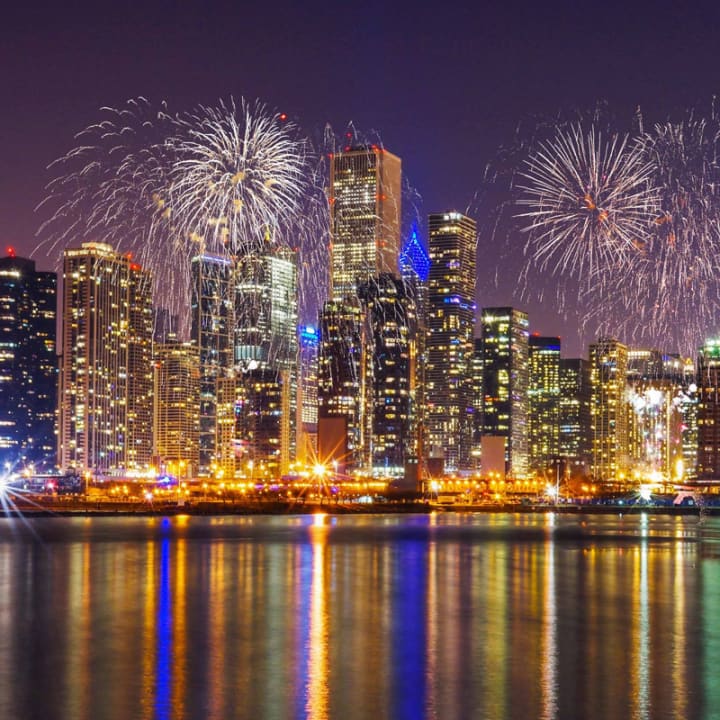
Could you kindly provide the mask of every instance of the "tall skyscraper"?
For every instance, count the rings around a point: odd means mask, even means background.
[[[428,288],[425,383],[427,455],[434,467],[442,466],[447,470],[470,469],[473,416],[473,405],[471,372],[475,315],[476,255],[476,225],[473,220],[457,212],[450,211],[429,215],[429,250],[430,262]]]
[[[299,333],[298,407],[297,418],[298,433],[297,448],[297,458],[303,462],[308,462],[317,455],[318,395],[318,375],[319,333],[317,328],[313,326],[302,326]]]
[[[366,309],[369,326],[369,346],[372,350],[367,358],[366,379],[367,402],[365,407],[369,417],[370,448],[369,457],[373,475],[383,477],[400,477],[404,475],[406,463],[417,452],[414,420],[413,385],[413,371],[416,357],[415,334],[415,305],[405,282],[396,276],[387,273],[359,286],[360,299]]]
[[[297,324],[298,316],[298,292],[296,254],[287,247],[276,245],[268,238],[260,248],[237,259],[235,273],[235,376],[239,385],[248,385],[239,393],[236,405],[237,427],[239,431],[253,425],[244,425],[240,416],[242,408],[254,407],[255,400],[281,392],[281,399],[277,421],[277,464],[280,472],[285,475],[289,470],[290,459],[296,455],[297,370],[298,354]],[[252,437],[242,437],[245,443],[260,442],[260,436],[253,432]],[[270,430],[272,423],[264,422],[264,437]],[[266,454],[264,450],[257,449],[257,453]]]
[[[374,145],[365,147],[350,147],[332,156],[329,197],[331,218],[331,299],[338,302],[357,293],[357,285],[388,271],[397,275],[400,250],[401,187],[401,160],[383,148]]]
[[[149,274],[127,256],[118,254],[109,245],[91,242],[64,252],[63,323],[59,426],[59,463],[61,467],[106,474],[144,469],[150,464],[152,453],[153,388],[151,279]]]
[[[233,367],[234,311],[234,269],[231,259],[202,254],[192,259],[191,341],[198,347],[200,372],[199,439],[199,474],[206,477],[212,474],[216,460],[217,403],[218,383]]]
[[[319,326],[321,335],[318,386],[318,449],[323,459],[329,454],[348,469],[366,467],[370,461],[371,415],[365,413],[371,379],[364,374],[371,370],[372,342],[363,308],[358,299],[358,288],[385,273],[397,275],[400,249],[401,187],[401,159],[375,145],[348,148],[332,157],[329,196],[331,220],[331,300],[323,305]]]
[[[590,346],[589,354],[591,381],[592,455],[592,471],[596,480],[603,483],[623,483],[627,478],[626,474],[629,466],[628,429],[626,399],[626,383],[628,352],[625,345],[612,338],[601,338]]]
[[[587,360],[580,358],[560,358],[559,438],[559,454],[565,461],[571,475],[584,476],[590,471],[592,453],[590,368]]]
[[[528,388],[529,410],[529,458],[531,468],[536,471],[546,471],[552,468],[559,459],[560,358],[561,342],[559,337],[544,337],[532,334],[529,338],[529,383]]]
[[[167,338],[165,343],[156,343],[154,347],[155,391],[154,427],[155,433],[155,454],[161,467],[167,472],[182,477],[196,477],[199,469],[199,418],[200,384],[199,349],[195,344],[181,342]]]
[[[344,472],[363,466],[364,458],[365,429],[362,422],[365,416],[364,367],[363,311],[358,299],[353,302],[337,303],[329,301],[324,304],[320,317],[320,346],[318,370],[318,452],[322,460],[330,458],[339,463]]]
[[[57,278],[56,273],[37,271],[33,261],[17,257],[11,249],[8,256],[0,259],[0,469],[4,469],[6,462],[17,471],[32,463],[47,469],[55,464],[56,453],[55,426],[58,372],[56,352],[56,296]]]
[[[720,478],[720,339],[708,339],[699,351],[697,373],[699,398],[697,422],[698,426],[698,449],[697,472],[699,478]]]
[[[523,478],[528,474],[529,458],[528,392],[529,382],[528,355],[528,318],[525,312],[509,307],[493,307],[482,309],[483,366],[483,437],[505,437],[505,457],[507,472],[515,478]]]

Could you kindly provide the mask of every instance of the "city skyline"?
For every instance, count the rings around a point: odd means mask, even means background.
[[[75,133],[97,120],[100,106],[121,107],[129,98],[143,96],[184,110],[231,96],[257,97],[297,120],[317,144],[327,122],[340,135],[350,121],[363,133],[376,134],[403,159],[406,177],[422,198],[421,216],[451,207],[476,217],[482,229],[488,221],[473,210],[481,199],[484,171],[502,149],[516,142],[518,126],[550,123],[561,113],[588,112],[604,101],[623,127],[633,122],[639,106],[646,123],[665,120],[692,107],[709,107],[716,89],[711,72],[715,45],[713,32],[720,9],[707,2],[677,14],[670,4],[609,5],[604,7],[603,31],[587,33],[583,14],[568,2],[539,7],[466,8],[456,3],[443,8],[447,21],[439,25],[432,10],[399,3],[387,7],[372,3],[361,12],[343,8],[329,15],[318,5],[244,8],[242,12],[224,3],[168,9],[161,2],[139,12],[132,8],[114,9],[80,2],[69,9],[49,5],[35,13],[19,7],[10,9],[0,50],[9,109],[0,120],[0,146],[6,169],[0,178],[1,247],[14,246],[20,255],[36,259],[39,269],[58,269],[57,259],[35,251],[41,217],[33,211],[44,195],[47,165],[73,147]],[[478,305],[528,307],[509,278],[516,277],[524,238],[514,238],[517,247],[500,253],[492,238],[481,232],[480,243],[490,261],[478,265]],[[580,335],[577,319],[560,320],[556,301],[547,291],[534,309],[540,332],[560,336],[572,356],[593,338]],[[648,16],[664,16],[667,20],[655,28]]]

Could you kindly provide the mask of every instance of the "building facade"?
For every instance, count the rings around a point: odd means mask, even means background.
[[[230,372],[233,366],[234,336],[234,266],[231,259],[203,254],[193,258],[191,264],[192,287],[191,310],[191,341],[198,347],[200,375],[199,434],[199,475],[204,477],[211,476],[216,467],[217,446],[218,382]]]
[[[529,413],[529,463],[532,470],[543,473],[553,468],[560,460],[559,432],[560,428],[560,364],[561,342],[559,337],[545,337],[532,334],[529,338],[528,407]]]
[[[601,338],[595,343],[590,345],[589,358],[591,378],[592,470],[595,480],[608,485],[621,485],[628,480],[629,459],[627,399],[626,377],[627,373],[628,351],[626,346],[613,338]]]
[[[155,446],[154,454],[160,470],[179,477],[197,477],[199,470],[199,434],[200,378],[199,349],[196,345],[166,338],[166,342],[154,344],[155,398],[154,422]]]
[[[569,475],[583,477],[590,472],[592,453],[590,366],[588,360],[581,358],[561,358],[559,368],[560,374],[559,425],[559,456],[564,459]]]
[[[400,250],[401,186],[401,159],[383,148],[374,146],[350,147],[332,156],[330,167],[330,187],[329,191],[331,234],[331,299],[337,303],[356,294],[358,285],[387,272],[397,274]]]
[[[369,349],[366,372],[366,410],[370,419],[369,435],[370,439],[369,458],[372,474],[381,477],[403,477],[407,462],[417,454],[414,409],[414,369],[416,361],[416,330],[415,305],[410,291],[403,280],[387,272],[359,287],[359,295],[365,309],[369,326]]]
[[[61,468],[92,472],[102,475],[141,471],[148,468],[152,459],[153,433],[152,297],[150,275],[129,257],[115,252],[110,246],[100,243],[85,243],[78,249],[67,249],[64,254],[62,355],[59,406],[59,464]]]
[[[523,478],[527,476],[529,468],[529,424],[528,411],[529,367],[528,318],[525,312],[509,307],[483,308],[482,315],[483,390],[483,437],[501,437],[505,439],[505,451],[506,471],[512,478]]]
[[[57,403],[58,366],[56,352],[56,309],[57,275],[52,272],[37,271],[33,261],[17,257],[12,251],[8,256],[0,259],[0,468],[10,467],[19,470],[31,465],[47,470],[55,464],[56,452],[55,423]]]
[[[425,453],[431,466],[437,470],[464,470],[472,467],[472,444],[473,404],[471,370],[474,344],[477,227],[473,220],[457,212],[450,211],[429,215],[429,266],[425,348]]]
[[[697,383],[699,399],[697,413],[698,450],[697,463],[697,474],[700,479],[720,479],[720,339],[708,339],[698,353],[697,374]]]

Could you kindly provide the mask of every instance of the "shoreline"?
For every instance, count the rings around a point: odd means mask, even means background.
[[[19,504],[14,509],[6,509],[1,515],[6,518],[20,517],[33,518],[74,517],[154,517],[188,515],[193,516],[237,516],[260,515],[274,516],[324,513],[330,515],[425,514],[433,513],[484,514],[494,513],[513,514],[540,514],[553,513],[579,515],[606,515],[610,514],[629,515],[643,514],[682,516],[704,515],[708,516],[720,515],[720,506],[667,506],[636,504],[630,505],[584,505],[576,504],[548,505],[494,504],[467,505],[461,504],[442,504],[418,501],[412,502],[380,502],[364,504],[352,503],[252,502],[195,502],[182,505],[167,503],[156,503],[150,506],[146,503],[64,502]]]

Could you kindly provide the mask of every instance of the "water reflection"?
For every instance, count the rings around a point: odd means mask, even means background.
[[[715,621],[720,583],[720,553],[707,544],[720,536],[720,521],[708,517],[701,532],[693,518],[461,515],[445,514],[427,516],[122,519],[59,519],[32,523],[42,542],[0,524],[0,717],[145,718],[393,718],[502,718],[711,717],[720,704],[720,686],[713,671],[720,659],[720,638]]]

